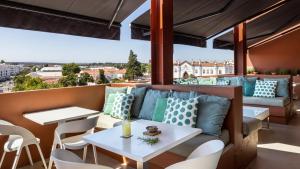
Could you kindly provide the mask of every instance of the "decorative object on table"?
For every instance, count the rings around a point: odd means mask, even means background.
[[[138,137],[139,140],[141,140],[146,143],[150,145],[153,145],[159,142],[159,138],[152,138]]]
[[[161,133],[161,131],[157,129],[159,128],[156,126],[148,126],[147,125],[146,130],[147,131],[143,132],[143,137],[138,137],[138,139],[139,139],[146,143],[150,145],[153,145],[159,142],[159,137],[158,137]]]
[[[126,120],[126,119],[122,121],[122,137],[125,138],[130,138],[132,136],[131,131],[131,124],[130,120]]]

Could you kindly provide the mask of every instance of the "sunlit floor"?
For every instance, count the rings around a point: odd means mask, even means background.
[[[271,130],[261,130],[259,134],[258,156],[256,160],[255,160],[249,165],[248,169],[300,169],[300,116],[299,116],[295,118],[287,125],[271,124]]]

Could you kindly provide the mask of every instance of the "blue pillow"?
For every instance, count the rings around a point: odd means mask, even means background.
[[[151,120],[152,120],[154,109],[158,98],[168,98],[170,92],[168,91],[154,90],[150,89],[148,90],[147,91],[144,100],[139,116],[140,119]]]
[[[242,86],[243,85],[243,81],[244,77],[242,76],[238,76],[236,77],[224,77],[220,79],[231,81],[230,82],[230,84],[228,85],[235,86]]]
[[[252,80],[244,79],[243,84],[243,95],[246,96],[253,96],[255,89],[256,80]]]
[[[130,92],[134,97],[134,99],[131,110],[131,114],[133,118],[138,118],[140,112],[144,99],[146,92],[146,87],[138,87],[136,88],[132,88]]]
[[[283,97],[289,97],[289,79],[287,78],[264,78],[265,81],[277,81],[277,83],[276,96]]]
[[[199,97],[199,102],[197,106],[198,109],[196,127],[202,129],[204,134],[212,135],[216,136],[220,136],[223,124],[229,110],[229,109],[231,102],[228,98],[216,96],[205,95],[194,92],[193,96],[195,97]]]
[[[170,93],[171,97],[183,99],[189,99],[190,97],[190,92],[183,92],[173,91]]]

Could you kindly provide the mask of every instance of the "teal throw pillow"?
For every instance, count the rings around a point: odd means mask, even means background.
[[[130,112],[131,108],[134,98],[135,97],[131,94],[117,93],[116,96],[115,100],[113,104],[111,115],[112,117],[120,119],[130,119]]]
[[[165,113],[167,106],[167,98],[158,98],[156,102],[152,119],[153,121],[162,122],[164,118]]]
[[[109,93],[106,103],[105,102],[104,106],[103,110],[104,114],[110,115],[112,111],[113,106],[115,99],[118,94],[116,93],[111,93],[110,95]]]
[[[114,93],[126,93],[127,91],[127,87],[114,87],[106,86],[105,89],[105,102],[106,104],[109,94]]]
[[[184,126],[195,127],[196,123],[197,114],[197,110],[198,98],[183,99],[170,97],[167,100],[167,107],[166,109],[164,118],[163,123],[172,124],[180,126]]]
[[[134,101],[132,105],[131,114],[133,118],[138,118],[138,117],[140,113],[141,108],[143,104],[144,99],[146,92],[147,88],[145,87],[136,87],[131,89],[129,94],[132,94],[134,97]]]
[[[246,96],[252,96],[254,95],[256,80],[255,81],[251,80],[253,81],[245,79],[244,78],[243,87],[243,95]]]
[[[140,111],[139,116],[138,118],[141,119],[148,120],[152,120],[153,114],[157,99],[160,98],[168,98],[170,93],[169,91],[165,91],[159,90],[148,89],[145,96],[142,107]]]
[[[289,97],[289,79],[287,78],[266,78],[263,80],[268,81],[277,81],[277,83],[276,96],[283,97]]]
[[[231,102],[228,98],[216,96],[206,95],[195,92],[194,91],[192,97],[198,97],[199,104],[198,102],[197,106],[198,110],[197,111],[197,118],[196,127],[202,129],[204,135],[205,134],[212,135],[220,137],[221,133],[223,124],[226,117],[228,113]]]

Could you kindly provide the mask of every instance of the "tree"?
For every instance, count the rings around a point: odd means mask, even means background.
[[[3,60],[1,60],[1,64],[5,63],[5,61]]]
[[[59,84],[64,87],[72,86],[76,86],[78,81],[78,78],[76,74],[70,74],[68,75],[63,77],[59,79]]]
[[[76,63],[73,63],[69,64],[64,64],[62,70],[62,74],[63,76],[67,76],[71,74],[76,74],[80,72],[81,70],[79,66],[80,65],[74,64]]]
[[[93,77],[88,73],[87,72],[80,74],[80,76],[78,81],[78,85],[81,86],[87,85],[88,82],[94,82],[94,81]]]
[[[13,91],[19,91],[30,90],[45,89],[50,88],[50,87],[47,83],[43,82],[43,80],[38,77],[36,77],[26,76],[22,74],[17,76],[14,78],[14,82],[15,88],[14,86]]]
[[[108,79],[106,78],[104,73],[105,73],[103,69],[99,69],[99,79],[97,80],[97,84],[104,84],[109,83]]]
[[[131,49],[130,52],[128,62],[126,66],[126,70],[127,69],[125,74],[125,78],[129,80],[133,80],[137,77],[143,76],[141,65],[141,63],[137,60],[137,56]]]

